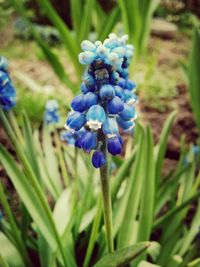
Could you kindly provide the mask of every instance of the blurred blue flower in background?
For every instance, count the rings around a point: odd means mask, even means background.
[[[58,104],[57,100],[51,99],[53,100],[49,100],[46,102],[44,118],[45,123],[50,124],[54,124],[58,122],[60,118],[59,116],[58,109]]]
[[[74,134],[68,131],[62,131],[60,134],[60,140],[65,142],[70,145],[74,145],[75,143],[75,138]]]
[[[123,130],[128,133],[132,132],[135,125],[134,121],[137,117],[135,106],[138,100],[135,94],[136,84],[129,79],[129,74],[128,69],[134,50],[132,45],[125,44],[129,36],[125,35],[119,38],[113,33],[103,42],[97,41],[93,43],[85,39],[81,44],[82,51],[79,55],[79,60],[81,64],[88,65],[83,75],[83,81],[81,85],[81,94],[75,97],[72,101],[71,105],[72,111],[70,112],[66,121],[65,128],[74,135],[81,129],[85,128],[85,132],[76,139],[75,145],[87,152],[93,150],[97,150],[93,153],[92,162],[94,167],[98,168],[102,166],[106,163],[106,158],[103,149],[102,140],[106,140],[107,148],[109,154],[116,155],[121,153],[123,142],[119,131],[119,127]]]
[[[0,57],[0,107],[5,111],[9,111],[10,109],[16,105],[16,91],[13,85],[8,72],[8,64],[7,60],[3,57]]]

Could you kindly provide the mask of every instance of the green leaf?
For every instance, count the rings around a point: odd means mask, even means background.
[[[36,41],[42,50],[47,59],[51,65],[54,71],[58,77],[66,86],[70,88],[73,93],[76,93],[77,91],[77,87],[70,79],[68,75],[65,71],[64,68],[56,54],[52,51],[48,45],[35,33],[33,32]]]
[[[77,72],[80,73],[82,69],[78,61],[78,57],[77,57],[79,50],[78,46],[70,31],[67,26],[60,17],[54,8],[49,0],[39,0],[38,2],[48,17],[56,27],[59,32],[61,37],[63,41],[63,43],[69,53],[69,57],[70,56],[75,67]]]
[[[3,267],[9,266],[10,267],[25,267],[25,266],[20,256],[20,255],[17,250],[7,238],[1,231],[0,234],[0,249],[1,247],[0,256],[0,266]],[[2,264],[1,266],[1,260],[4,264],[4,265]]]
[[[159,255],[161,250],[161,246],[158,242],[154,241],[151,241],[151,245],[147,250],[147,254],[150,255],[153,261],[156,262],[156,260],[158,256]]]
[[[63,234],[69,222],[72,215],[74,203],[73,198],[74,198],[72,189],[69,187],[63,191],[56,203],[53,211],[53,215],[57,229],[60,235],[64,235]]]
[[[191,166],[190,164],[187,166],[185,166],[180,169],[180,171],[168,178],[162,185],[159,190],[157,194],[157,199],[156,203],[155,214],[157,214],[161,209],[167,201],[171,200],[174,195],[176,194],[178,185],[179,185],[179,181],[182,176]]]
[[[91,17],[91,12],[92,12],[95,1],[96,0],[86,0],[85,3],[80,26],[80,32],[78,37],[79,43],[84,39],[88,39],[89,33],[91,23],[92,15]]]
[[[156,188],[158,188],[160,182],[161,170],[164,158],[166,152],[168,136],[169,136],[172,126],[174,120],[176,115],[176,111],[173,111],[169,116],[166,121],[164,125],[163,129],[160,136],[160,140],[158,145],[158,149],[156,161]]]
[[[178,254],[183,257],[188,250],[191,244],[195,237],[196,236],[198,235],[199,231],[200,213],[200,201],[199,199],[198,205],[195,216],[193,218],[190,228],[188,232],[184,237],[183,241],[181,245],[181,248]]]
[[[0,266],[3,267],[9,267],[7,263],[4,259],[0,253]]]
[[[132,152],[132,153],[129,158],[125,161],[123,163],[118,170],[116,175],[113,181],[111,189],[112,196],[112,200],[113,202],[116,198],[118,192],[120,188],[122,182],[126,177],[128,174],[130,170],[130,168],[135,158],[136,150],[135,148]]]
[[[38,243],[37,241],[38,247],[38,249],[40,261],[41,267],[51,266],[50,265],[50,264],[52,257],[52,251],[48,243],[44,237],[39,230],[37,230],[38,238]]]
[[[53,180],[49,172],[49,171],[48,167],[46,163],[46,159],[42,150],[39,134],[39,132],[40,131],[36,130],[34,132],[34,143],[38,154],[37,157],[38,163],[40,170],[41,176],[41,180],[45,189],[47,189],[52,196],[55,200],[59,197],[60,193],[59,191],[52,180]]]
[[[86,229],[87,226],[90,225],[91,222],[93,221],[97,211],[96,207],[92,209],[85,213],[82,219],[80,227],[79,232],[81,232]]]
[[[30,123],[26,114],[24,112],[23,117],[23,126],[25,142],[26,144],[25,148],[24,148],[30,163],[35,173],[36,177],[40,180],[40,172],[37,160],[37,155],[34,144],[33,135],[33,134]]]
[[[9,154],[1,144],[0,147],[0,160],[2,164],[6,170],[10,178],[20,197],[30,214],[45,237],[51,245],[55,248],[56,246],[54,237],[52,233],[52,229],[48,221],[48,219],[44,210],[38,198],[29,182],[29,180],[19,168],[16,164],[12,157]]]
[[[127,190],[124,195],[125,205],[124,211],[123,222],[121,225],[119,232],[118,241],[118,248],[123,247],[131,244],[135,232],[134,223],[135,222],[141,197],[141,193],[142,189],[144,174],[144,168],[146,157],[145,140],[144,133],[141,132],[140,138],[138,144],[136,157],[132,172],[129,179],[127,186]],[[122,204],[123,206],[123,201]]]
[[[152,243],[146,242],[142,242],[135,245],[134,245],[121,249],[118,250],[113,253],[109,254],[105,256],[98,262],[93,266],[95,267],[121,267],[130,262],[136,258],[148,248],[151,244]]]
[[[97,212],[95,218],[93,222],[92,228],[88,245],[85,258],[84,260],[83,267],[87,267],[89,264],[92,253],[94,247],[95,241],[96,241],[99,229],[100,223],[102,216],[103,212],[102,199],[101,194],[98,199],[97,208]]]
[[[55,147],[53,147],[52,139],[51,137],[51,133],[48,128],[48,126],[44,124],[43,131],[43,148],[45,159],[46,164],[49,176],[49,177],[51,180],[51,182],[56,189],[57,192],[61,193],[62,191],[62,184],[60,176],[59,171],[58,159],[55,154]]]
[[[12,242],[18,250],[19,254],[20,253],[25,264],[27,264],[31,267],[32,265],[29,258],[28,253],[27,253],[24,241],[20,232],[16,221],[12,211],[7,200],[7,198],[4,192],[4,189],[2,184],[0,181],[0,196],[1,204],[4,210],[8,220],[10,224],[10,227],[12,238],[11,240]]]
[[[72,20],[73,28],[76,34],[77,36],[80,30],[81,21],[82,5],[79,0],[70,0],[70,8]]]
[[[189,263],[188,263],[187,267],[199,267],[200,265],[200,257],[197,258]]]
[[[180,205],[176,207],[175,207],[170,210],[165,214],[159,218],[155,221],[153,227],[154,229],[160,226],[161,225],[176,214],[183,210],[184,209],[193,202],[197,200],[200,196],[200,190],[199,190],[189,198],[186,200]]]
[[[200,55],[200,48],[199,50],[200,44],[200,31],[199,27],[195,27],[193,33],[193,40],[191,54],[190,58],[189,77],[189,89],[191,101],[192,108],[193,110],[197,125],[200,132],[200,104],[199,106],[200,100],[200,77],[199,73],[200,67],[200,59],[199,61]]]
[[[116,6],[106,17],[105,15],[105,20],[103,20],[103,21],[100,28],[100,32],[98,34],[98,38],[96,39],[103,41],[109,34],[112,30],[116,24],[116,23],[118,20],[120,15],[120,11],[118,6]]]
[[[142,196],[140,208],[139,219],[139,224],[137,240],[138,242],[141,241],[149,240],[153,221],[154,213],[155,188],[155,167],[154,152],[153,139],[150,127],[148,125],[146,132],[146,143],[145,152],[147,156],[145,161],[145,165],[143,166],[144,170],[143,187],[142,192]]]
[[[139,263],[138,267],[162,267],[160,265],[156,265],[145,261],[143,261]]]

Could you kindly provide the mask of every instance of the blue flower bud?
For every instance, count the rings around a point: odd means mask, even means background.
[[[132,120],[136,119],[137,115],[134,107],[130,106],[129,105],[125,103],[124,105],[124,109],[119,115],[120,119],[125,120],[125,121]]]
[[[72,112],[69,116],[66,121],[65,128],[73,133],[74,131],[78,131],[79,130],[83,127],[86,122],[86,119],[85,114],[78,112]]]
[[[134,47],[131,45],[126,45],[126,55],[125,55],[127,59],[131,60],[130,59],[132,58],[134,51]]]
[[[84,101],[84,96],[85,95],[81,94],[77,96],[72,100],[71,105],[71,106],[74,111],[77,111],[82,112],[86,110],[86,109]]]
[[[80,136],[79,138],[77,138],[76,142],[75,140],[75,145],[76,147],[81,149],[82,147],[82,141]]]
[[[84,51],[86,52],[81,52],[79,55],[79,61],[80,63],[85,65],[90,64],[93,62],[96,56],[95,57],[95,53],[88,51]]]
[[[136,83],[130,80],[127,80],[126,83],[126,89],[131,90],[135,89],[136,87]]]
[[[120,71],[120,74],[122,78],[126,80],[128,77],[129,76],[128,69],[124,68],[123,67]]]
[[[107,135],[107,137],[112,137],[118,135],[119,131],[118,129],[118,125],[115,118],[107,118],[104,123],[102,129],[105,135]]]
[[[110,154],[115,155],[120,154],[122,151],[122,146],[121,141],[117,135],[116,137],[108,138],[107,143],[107,148]]]
[[[113,86],[108,84],[104,84],[106,85],[101,86],[99,93],[102,100],[111,100],[115,95],[115,91]]]
[[[94,88],[95,84],[95,80],[93,76],[89,74],[88,74],[86,75],[85,75],[83,80],[86,87],[92,89],[90,88]]]
[[[93,154],[92,159],[92,163],[95,168],[99,168],[103,166],[104,164],[105,166],[106,160],[104,153],[100,151],[95,151]]]
[[[89,152],[94,149],[96,148],[97,144],[97,134],[96,132],[88,131],[84,131],[86,132],[82,134],[81,139],[81,148],[87,152]]]
[[[118,39],[116,35],[115,34],[111,34],[110,33],[109,38],[105,39],[104,43],[103,41],[103,45],[104,45],[108,48],[112,49],[118,45]]]
[[[98,100],[98,96],[95,94],[91,92],[89,92],[84,95],[82,94],[75,97],[72,101],[71,106],[74,111],[77,111],[82,112],[86,110],[92,106],[93,105],[97,104]]]
[[[86,114],[87,125],[88,125],[90,129],[97,130],[101,128],[102,122],[103,124],[106,118],[106,115],[104,109],[99,105],[93,105],[93,106],[89,108],[88,112]]]
[[[118,119],[117,117],[117,121],[121,129],[123,129],[125,131],[130,130],[134,128],[135,124],[132,120],[128,121],[125,121],[119,117]]]
[[[0,70],[0,90],[3,90],[3,88],[6,84],[10,82],[10,79],[7,73],[3,71]]]
[[[119,86],[124,89],[126,88],[126,80],[124,78],[120,78],[117,84]]]
[[[111,51],[117,54],[119,58],[120,57],[124,57],[126,52],[125,48],[123,47],[116,47],[111,50]]]
[[[116,53],[111,53],[113,52],[109,53],[105,61],[106,63],[112,66],[116,69],[122,64],[122,59],[120,59]]]
[[[88,88],[83,82],[81,85],[81,91],[84,95],[85,94],[89,92],[93,92],[95,88],[94,87],[90,88],[92,87]]]
[[[108,104],[108,112],[111,114],[117,114],[123,111],[124,107],[124,103],[123,102],[119,97],[115,96]]]
[[[116,85],[117,86],[114,86],[115,91],[115,95],[122,99],[123,100],[124,99],[124,95],[123,90],[120,86]]]
[[[113,72],[112,73],[110,77],[110,81],[112,84],[116,84],[118,82],[119,78],[119,73],[115,71]]]
[[[138,96],[136,95],[132,92],[128,90],[124,90],[124,101],[129,105],[134,105],[136,104],[138,100]]]
[[[84,97],[84,105],[86,109],[90,108],[92,106],[97,104],[98,102],[98,96],[95,94],[91,92],[89,92],[85,94]]]
[[[108,55],[109,51],[105,46],[101,45],[99,45],[96,50],[96,52],[99,57],[104,59],[107,55]]]
[[[85,40],[81,43],[81,47],[83,51],[86,51],[95,52],[96,48],[96,46],[91,42],[87,40]]]

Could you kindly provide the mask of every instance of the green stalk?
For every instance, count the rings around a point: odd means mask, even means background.
[[[7,216],[10,223],[10,224],[17,248],[19,251],[21,255],[24,260],[25,264],[26,264],[31,267],[33,266],[31,260],[30,262],[29,256],[23,241],[22,240],[20,236],[20,233],[16,223],[9,205],[5,195],[2,183],[0,181],[0,197],[1,203]]]
[[[103,201],[104,219],[105,223],[106,231],[107,242],[108,252],[111,253],[114,251],[113,238],[113,232],[112,217],[112,213],[111,194],[110,190],[109,171],[109,167],[108,162],[107,151],[106,146],[107,142],[105,137],[103,137],[101,141],[102,141],[102,152],[105,154],[107,163],[103,166],[100,169],[100,173],[101,185]]]
[[[17,140],[2,110],[0,108],[0,117],[4,128],[13,145],[16,150],[18,156],[21,161],[27,175],[31,184],[35,190],[35,192],[37,195],[47,215],[52,228],[53,234],[54,232],[55,239],[60,250],[61,255],[64,263],[64,266],[67,267],[67,261],[66,256],[63,245],[62,243],[54,222],[50,208],[47,203],[47,201],[43,195],[43,194],[42,190],[34,173],[27,159],[21,146]]]

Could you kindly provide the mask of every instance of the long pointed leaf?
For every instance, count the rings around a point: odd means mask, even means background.
[[[111,254],[109,254],[103,257],[99,262],[94,265],[94,267],[121,267],[125,265],[133,260],[147,249],[150,245],[150,243],[148,242],[141,242],[141,243],[118,250]]]

